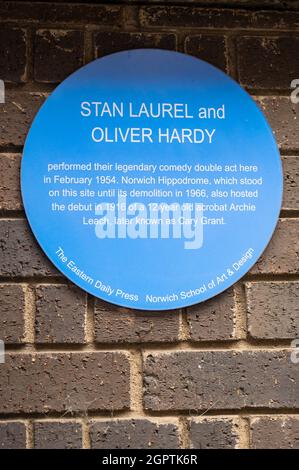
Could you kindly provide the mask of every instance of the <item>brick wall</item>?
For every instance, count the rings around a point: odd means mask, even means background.
[[[299,338],[299,306],[298,298],[299,158],[298,105],[292,104],[289,97],[291,80],[299,77],[299,11],[278,10],[287,2],[251,2],[251,9],[247,9],[248,1],[230,2],[244,5],[243,9],[203,7],[189,0],[185,6],[159,2],[127,2],[103,4],[0,2],[0,78],[6,82],[6,104],[0,104],[0,338],[6,342],[6,362],[0,366],[0,447],[20,448],[71,447],[100,448],[109,447],[214,448],[299,447],[299,365],[290,360],[292,339]],[[251,272],[231,289],[209,301],[180,311],[155,313],[137,312],[112,306],[92,297],[70,284],[46,259],[31,234],[24,216],[19,188],[19,168],[23,143],[34,116],[44,100],[60,81],[83,64],[109,53],[135,47],[155,47],[181,51],[204,59],[223,69],[246,88],[263,109],[275,132],[283,161],[285,190],[280,222],[268,248]],[[289,2],[291,8],[298,6],[298,2]],[[253,9],[262,3],[265,10]]]

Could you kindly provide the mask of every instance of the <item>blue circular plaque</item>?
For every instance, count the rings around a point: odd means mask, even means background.
[[[32,231],[47,256],[64,275],[87,292],[117,305],[146,310],[165,310],[188,306],[208,299],[227,289],[246,273],[258,259],[272,236],[279,214],[282,195],[282,173],[279,153],[271,130],[258,106],[242,88],[225,74],[204,61],[180,53],[151,49],[115,53],[90,63],[67,78],[50,96],[37,114],[27,138],[22,161],[21,183],[24,206]]]

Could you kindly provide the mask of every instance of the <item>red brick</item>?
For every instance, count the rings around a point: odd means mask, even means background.
[[[26,81],[26,63],[27,59],[26,57],[27,49],[26,45],[27,37],[26,30],[18,28],[14,28],[1,25],[0,34],[0,69],[1,79],[5,81],[20,83]]]
[[[36,33],[35,41],[34,68],[34,79],[39,82],[51,83],[60,82],[73,72],[83,65],[84,45],[84,37],[83,32],[76,30],[39,29]]]
[[[250,423],[250,436],[251,434],[250,443],[251,443],[250,447],[254,449],[299,449],[299,417],[284,416],[278,417],[264,416],[260,417],[251,418]]]
[[[0,276],[12,278],[16,276],[26,277],[43,276],[56,276],[61,275],[43,253],[41,249],[38,245],[31,232],[26,221],[21,219],[4,219],[0,221]]]
[[[0,413],[42,413],[53,412],[66,413],[108,410],[121,410],[129,408],[129,392],[130,368],[128,359],[125,354],[117,352],[97,352],[93,353],[55,353],[51,354],[45,353],[33,354],[6,354],[6,362],[0,366]]]
[[[116,343],[127,342],[131,343],[154,342],[171,342],[179,340],[179,311],[153,312],[140,311],[122,308],[96,299],[95,304],[95,336],[97,342],[108,343]]]
[[[299,268],[299,242],[298,237],[299,223],[299,219],[281,219],[276,228],[273,236],[269,244],[257,263],[252,267],[251,273],[293,274],[297,273]]]
[[[14,154],[0,154],[0,210],[18,210],[22,209],[22,204],[20,190],[20,155]]]
[[[36,288],[36,316],[35,320],[36,340],[37,343],[84,343],[84,332],[86,309],[86,295],[84,291],[74,286],[52,285],[41,285]]]
[[[33,430],[34,440],[34,449],[78,449],[82,448],[82,427],[80,423],[73,421],[67,422],[49,421],[43,420],[45,421],[34,422]]]
[[[299,307],[298,302],[299,282],[260,282],[246,283],[247,310],[248,314],[248,331],[251,337],[255,338],[270,339],[290,339],[299,338]]]
[[[185,351],[148,354],[145,361],[144,372],[144,383],[145,387],[144,404],[146,409],[155,411],[178,410],[196,411],[210,409],[237,409],[266,407],[272,409],[299,407],[299,366],[291,362],[289,350],[249,351],[229,350],[227,351]]]
[[[97,449],[137,449],[141,448],[154,449],[176,449],[180,447],[177,424],[156,422],[146,419],[119,419],[114,421],[109,420],[93,422],[90,427],[91,447]]]
[[[0,286],[0,339],[7,343],[19,343],[24,340],[25,328],[24,320],[25,302],[25,293],[23,287],[16,284],[4,284]]]
[[[189,421],[190,443],[190,447],[196,449],[226,449],[237,448],[239,443],[238,428],[239,427],[237,419],[233,418],[222,418],[218,417],[212,418],[195,418]]]
[[[236,304],[233,289],[229,289],[223,293],[207,301],[195,305],[191,307],[187,308],[187,318],[189,326],[191,341],[228,340],[238,339],[239,336],[236,330]]]

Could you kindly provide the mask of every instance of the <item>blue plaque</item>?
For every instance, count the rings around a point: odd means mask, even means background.
[[[116,53],[97,60],[78,70],[57,87],[38,112],[27,137],[22,161],[21,182],[25,211],[34,235],[48,257],[65,276],[86,291],[102,299],[121,306],[147,310],[164,310],[184,307],[209,299],[231,286],[252,267],[266,247],[274,231],[280,211],[282,194],[282,173],[279,153],[271,129],[257,105],[239,85],[222,72],[204,61],[179,53],[161,50],[142,49]]]

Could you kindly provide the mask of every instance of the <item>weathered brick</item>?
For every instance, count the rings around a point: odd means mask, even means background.
[[[0,34],[0,66],[1,80],[20,83],[26,81],[26,46],[27,36],[25,30],[17,28],[11,28],[1,25]]]
[[[58,276],[60,274],[40,249],[31,232],[26,221],[21,219],[4,219],[0,221],[0,276],[12,277],[19,276],[25,277],[28,276]]]
[[[23,341],[24,337],[24,321],[25,299],[25,294],[22,286],[15,284],[5,284],[0,286],[0,339],[7,343],[19,343]]]
[[[284,183],[283,200],[282,209],[288,209],[299,210],[299,158],[293,157],[285,157],[281,159],[283,163]]]
[[[53,29],[49,30],[41,29],[36,32],[35,43],[34,66],[34,79],[39,82],[51,83],[60,82],[73,72],[83,65],[84,43],[84,36],[82,31],[74,30],[57,30]]]
[[[36,321],[35,325],[37,343],[84,343],[84,331],[86,308],[86,293],[74,286],[50,285],[41,285],[36,288]]]
[[[129,380],[130,368],[128,358],[124,353],[112,352],[97,352],[93,353],[73,353],[7,354],[5,364],[1,364],[0,371],[0,413],[41,413],[54,412],[65,413],[110,410],[120,410],[129,408]]]
[[[215,409],[235,409],[264,407],[273,408],[299,408],[299,367],[291,362],[289,350],[251,351],[229,351],[186,351],[162,353],[153,353],[146,356],[144,371],[144,379],[145,391],[144,400],[145,408],[156,411],[171,410],[205,410],[211,407]]]
[[[238,420],[231,418],[220,418],[197,418],[191,419],[189,423],[190,435],[190,447],[197,449],[222,449],[237,448],[239,443],[238,432]]]
[[[20,173],[20,155],[14,154],[1,154],[0,157],[0,210],[20,210],[22,206],[20,191],[19,175]]]
[[[31,22],[44,23],[71,23],[105,25],[112,25],[116,26],[120,24],[122,20],[122,8],[117,5],[89,5],[82,2],[78,4],[71,3],[67,4],[63,4],[60,2],[31,2],[29,8],[27,3],[19,2],[1,1],[0,4],[0,16],[2,19],[15,21],[20,20],[27,20]]]
[[[12,422],[4,422],[0,423],[0,449],[21,449],[26,448],[26,431],[25,424],[20,422],[16,422],[10,421]]]
[[[257,101],[265,115],[272,129],[273,129],[276,140],[280,148],[288,150],[293,149],[299,149],[298,116],[299,106],[291,103],[290,97],[278,96],[276,97],[270,97],[258,98]]]
[[[33,430],[34,442],[34,448],[39,449],[78,449],[82,448],[82,427],[80,423],[73,421],[69,422],[47,421],[34,422]]]
[[[299,241],[298,237],[299,223],[299,219],[281,219],[278,223],[273,236],[269,244],[257,263],[252,268],[251,273],[272,273],[276,274],[297,273],[299,268]]]
[[[299,417],[284,416],[278,417],[264,416],[262,417],[255,417],[250,420],[250,447],[257,449],[299,449]]]
[[[240,84],[251,88],[270,89],[289,89],[291,81],[299,76],[299,62],[294,59],[299,48],[299,37],[289,35],[286,37],[268,37],[264,36],[260,37],[250,36],[238,38],[237,43],[237,51],[239,75]]]
[[[124,419],[122,420],[111,420],[96,422],[92,422],[90,429],[91,447],[99,449],[124,449],[129,448],[133,449],[140,448],[145,448],[164,449],[162,448],[174,449],[179,447],[179,440],[177,424],[156,422],[145,419]]]
[[[299,307],[298,302],[299,282],[290,282],[254,282],[246,284],[247,309],[248,315],[248,329],[250,336],[254,338],[273,339],[291,339],[299,337]]]
[[[110,343],[118,343],[124,341],[133,343],[146,342],[172,342],[179,339],[179,311],[155,312],[150,312],[140,311],[122,308],[96,299],[95,306],[95,339],[97,342]]]
[[[208,35],[202,34],[200,35],[188,36],[185,41],[185,52],[208,62],[225,71],[227,71],[226,46],[226,41],[224,36]]]
[[[100,57],[115,52],[132,49],[145,48],[155,48],[175,50],[176,48],[176,36],[171,33],[161,33],[157,34],[153,33],[137,32],[132,33],[126,32],[97,32],[94,37],[95,56]]]
[[[197,304],[188,308],[187,311],[187,318],[190,334],[190,340],[195,341],[220,340],[228,340],[237,339],[239,336],[235,326],[236,318],[235,319],[236,307],[234,292],[232,288],[205,302]]]
[[[170,27],[199,28],[224,29],[228,30],[241,28],[248,29],[270,28],[276,30],[290,28],[296,29],[298,25],[299,15],[297,12],[286,11],[282,12],[274,11],[251,11],[232,9],[227,8],[223,9],[219,8],[202,8],[188,5],[190,6],[145,6],[140,8],[140,21],[142,26],[147,27]]]
[[[0,109],[1,113],[0,118],[0,145],[6,146],[13,145],[19,146],[23,145],[31,124],[35,115],[46,97],[43,93],[32,93],[8,91],[6,94],[6,99],[5,104],[0,104]]]

